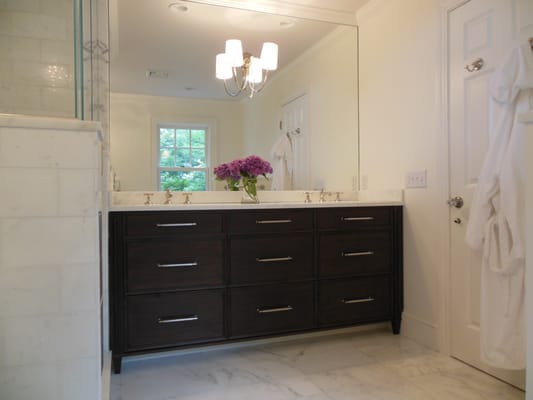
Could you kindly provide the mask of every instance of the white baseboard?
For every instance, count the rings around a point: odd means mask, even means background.
[[[101,400],[110,400],[111,380],[111,352],[110,351],[103,353],[103,359],[102,378],[102,391]]]
[[[437,351],[440,351],[439,347],[439,334],[438,325],[424,320],[408,313],[404,312],[402,318],[401,334],[425,346]]]

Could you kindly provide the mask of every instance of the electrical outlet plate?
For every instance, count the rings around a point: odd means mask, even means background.
[[[427,186],[427,172],[426,170],[423,170],[419,171],[411,171],[407,173],[406,183],[406,187],[409,188],[426,188]]]

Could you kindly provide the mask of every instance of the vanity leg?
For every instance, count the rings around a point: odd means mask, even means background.
[[[116,374],[120,374],[121,372],[122,356],[114,356],[113,354],[112,359],[112,368],[114,373]]]
[[[391,322],[393,334],[397,335],[398,334],[400,333],[401,323],[401,318],[396,318],[391,321]]]

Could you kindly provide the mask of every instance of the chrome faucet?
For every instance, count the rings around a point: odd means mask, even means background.
[[[326,196],[330,196],[332,194],[329,192],[325,192],[324,189],[321,189],[319,196],[319,202],[321,203],[326,202]]]
[[[153,196],[153,193],[144,193],[144,194],[146,197],[146,201],[143,203],[146,205],[151,205],[153,204],[151,200],[151,196]]]
[[[168,188],[165,191],[165,200],[164,204],[167,205],[173,204],[172,203],[172,199],[173,195]]]

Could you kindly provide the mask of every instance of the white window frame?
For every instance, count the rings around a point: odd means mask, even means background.
[[[178,129],[182,128],[189,129],[205,129],[206,133],[206,167],[197,169],[206,171],[206,190],[212,190],[213,184],[212,173],[212,169],[216,162],[214,155],[213,147],[216,143],[216,124],[214,120],[210,119],[199,119],[200,121],[181,118],[174,118],[170,119],[157,119],[152,121],[153,130],[152,141],[152,164],[153,187],[155,191],[160,191],[160,173],[161,167],[159,166],[160,156],[160,128],[167,128]],[[193,170],[196,168],[185,168],[175,167],[170,170]],[[170,168],[162,168],[167,170]]]

